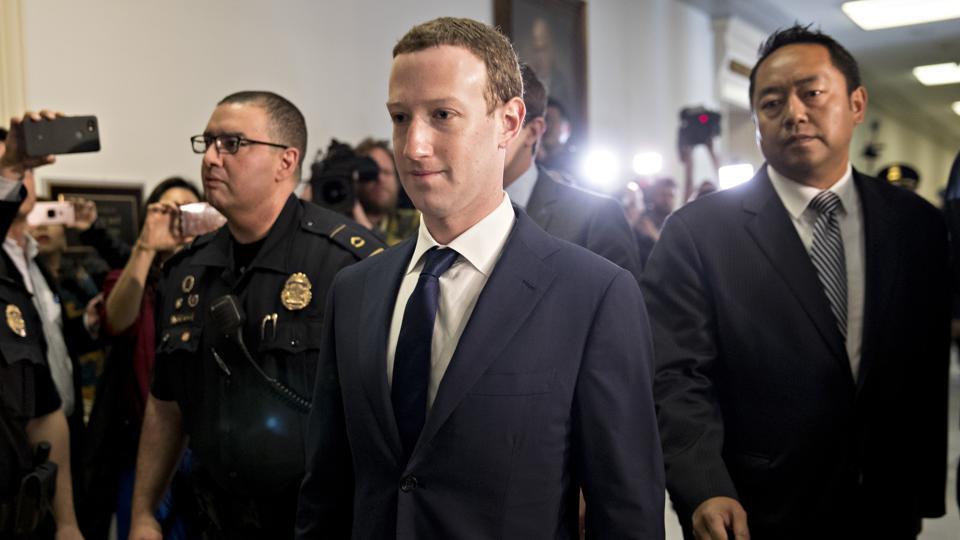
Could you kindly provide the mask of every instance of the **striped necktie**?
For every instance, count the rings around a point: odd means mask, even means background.
[[[809,204],[818,213],[814,226],[813,240],[810,250],[810,256],[829,302],[841,334],[846,338],[847,304],[847,282],[844,247],[839,225],[837,213],[842,207],[842,202],[836,194],[830,191],[822,191]]]

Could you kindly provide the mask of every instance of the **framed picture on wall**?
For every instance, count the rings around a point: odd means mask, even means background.
[[[544,84],[550,97],[560,103],[570,118],[573,138],[582,140],[586,133],[587,121],[586,2],[577,0],[494,0],[494,22],[512,41],[521,61],[529,65]]]
[[[82,197],[93,201],[96,205],[99,219],[110,233],[129,245],[134,245],[137,239],[143,194],[141,185],[132,183],[112,184],[108,186],[89,184],[81,182],[58,180],[47,180],[51,200],[61,197]],[[92,249],[80,243],[77,232],[67,228],[67,253],[82,253],[92,251]]]

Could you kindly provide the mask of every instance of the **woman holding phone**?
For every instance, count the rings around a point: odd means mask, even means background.
[[[89,428],[100,433],[88,438],[98,446],[87,448],[86,479],[90,490],[84,502],[91,507],[81,509],[82,526],[88,538],[106,538],[111,515],[116,513],[117,538],[126,538],[129,532],[132,489],[139,436],[153,366],[155,342],[154,299],[162,263],[192,239],[183,235],[180,229],[179,206],[200,202],[201,194],[193,184],[179,177],[171,177],[158,184],[147,198],[138,239],[124,268],[112,271],[107,275],[103,288],[104,295],[103,330],[112,340],[112,349],[99,382]],[[168,491],[158,511],[158,519],[167,529],[166,538],[186,538],[179,524],[172,494]]]

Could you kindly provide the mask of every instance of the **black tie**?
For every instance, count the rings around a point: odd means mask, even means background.
[[[425,254],[425,262],[417,284],[407,302],[395,352],[391,396],[396,420],[406,458],[409,459],[425,422],[428,388],[431,364],[431,349],[434,326],[440,295],[439,277],[449,269],[458,257],[458,253],[450,248],[432,248]]]
[[[822,191],[811,201],[810,206],[819,213],[814,225],[813,241],[811,246],[810,255],[835,317],[841,334],[846,337],[847,299],[847,282],[844,247],[837,217],[837,213],[842,206],[841,201],[835,193],[828,191]]]

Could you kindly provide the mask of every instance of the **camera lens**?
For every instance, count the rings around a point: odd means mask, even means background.
[[[56,217],[56,211],[53,209],[48,209],[47,212],[47,217],[52,219]]]
[[[87,124],[87,131],[93,133],[96,129],[96,124],[94,120],[89,120]]]

